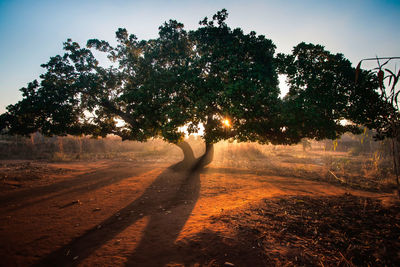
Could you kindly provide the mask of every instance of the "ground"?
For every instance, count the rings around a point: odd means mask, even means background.
[[[224,162],[223,153],[212,164],[199,171],[187,171],[170,168],[180,158],[174,157],[147,160],[147,158],[58,162],[4,160],[0,162],[0,176],[2,180],[0,191],[0,243],[1,266],[225,266],[378,266],[400,266],[400,206],[391,193],[365,191],[337,183],[293,175],[282,170],[283,175],[268,170],[255,170],[240,164],[235,165]]]

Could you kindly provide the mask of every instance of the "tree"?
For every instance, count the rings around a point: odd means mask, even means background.
[[[27,88],[22,88],[24,99],[18,103],[8,107],[8,112],[2,115],[2,128],[7,128],[7,133],[27,135],[38,130],[46,135],[89,134],[96,136],[118,135],[125,139],[143,141],[149,138],[160,136],[170,142],[176,143],[185,149],[181,141],[184,134],[179,128],[187,124],[189,134],[198,131],[200,123],[204,125],[204,137],[207,153],[212,150],[212,144],[222,139],[233,138],[241,141],[274,139],[277,131],[274,119],[278,116],[279,98],[279,91],[276,71],[273,65],[275,47],[271,41],[254,33],[246,34],[240,29],[231,30],[226,24],[227,12],[223,10],[214,15],[211,21],[206,18],[200,23],[201,28],[186,33],[182,24],[172,20],[160,27],[158,39],[138,41],[134,35],[129,35],[125,29],[119,29],[116,33],[118,45],[114,48],[107,42],[94,39],[88,41],[87,48],[82,48],[76,43],[69,40],[64,44],[65,55],[52,57],[48,63],[41,66],[48,70],[41,77],[41,82],[35,81],[29,84]],[[101,67],[90,49],[94,48],[105,53],[114,65],[108,68]],[[232,127],[228,128],[221,123],[222,118],[229,119]],[[117,127],[115,118],[121,119],[126,123],[121,127]]]
[[[355,112],[369,112],[360,106],[360,100],[367,92],[372,95],[368,99],[375,100],[374,83],[366,74],[362,74],[358,85],[348,79],[354,76],[354,67],[341,55],[332,55],[319,46],[301,44],[294,49],[293,55],[279,55],[274,59],[275,47],[272,41],[254,32],[246,34],[239,28],[232,30],[225,22],[229,13],[221,9],[210,21],[207,17],[201,21],[198,29],[187,32],[182,24],[174,20],[164,23],[159,29],[159,37],[155,39],[140,40],[122,28],[116,32],[117,45],[113,47],[108,42],[95,39],[88,40],[86,48],[81,48],[78,43],[68,40],[64,45],[65,54],[52,57],[43,67],[48,71],[22,90],[23,100],[7,108],[7,112],[1,115],[0,128],[11,134],[28,135],[38,130],[46,135],[86,134],[95,136],[118,135],[123,139],[143,141],[153,137],[160,137],[179,146],[183,151],[187,162],[193,162],[194,156],[189,146],[183,140],[182,126],[187,126],[189,134],[198,132],[200,124],[204,125],[205,155],[198,160],[204,165],[212,160],[213,144],[221,140],[232,138],[241,141],[257,141],[261,143],[289,144],[298,142],[303,138],[335,138],[341,133],[348,130],[356,131],[356,126],[342,126],[339,120],[350,117],[354,109],[361,109]],[[289,95],[282,101],[279,97],[277,66],[280,72],[288,75],[288,80],[291,87]],[[113,65],[107,68],[102,67],[94,56],[92,49],[105,53]],[[124,126],[117,126],[117,119],[124,120]]]
[[[289,86],[289,92],[284,99],[284,117],[286,132],[290,139],[299,140],[303,138],[313,138],[320,140],[325,138],[336,139],[346,132],[360,133],[360,124],[376,129],[387,112],[387,106],[381,100],[377,92],[378,86],[377,79],[367,71],[360,71],[359,75],[360,79],[356,84],[354,80],[355,70],[347,59],[341,54],[332,54],[320,45],[301,43],[295,46],[291,55],[277,54],[278,73],[286,75]]]

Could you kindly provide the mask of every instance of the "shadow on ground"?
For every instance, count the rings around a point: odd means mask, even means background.
[[[80,194],[99,189],[131,177],[137,175],[141,174],[144,170],[140,168],[134,168],[126,170],[126,168],[118,168],[118,166],[112,169],[107,166],[88,173],[84,173],[73,178],[52,184],[10,193],[0,196],[0,201],[2,204],[5,212],[9,211],[13,211],[31,206],[41,202],[47,201],[62,196],[67,196],[76,193]]]
[[[95,227],[89,230],[84,234],[74,239],[69,243],[51,253],[35,264],[35,266],[76,266],[103,245],[140,219],[149,216],[149,221],[138,246],[128,261],[128,265],[147,266],[162,266],[170,261],[167,253],[175,246],[175,241],[189,217],[199,197],[200,187],[200,172],[203,171],[203,167],[196,166],[196,168],[172,168],[172,165],[156,178],[140,197],[99,224],[101,228]],[[169,214],[173,208],[174,214]]]

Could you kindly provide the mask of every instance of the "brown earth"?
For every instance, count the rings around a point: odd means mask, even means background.
[[[400,266],[400,208],[390,195],[360,191],[332,184],[287,176],[268,175],[243,168],[227,168],[212,164],[199,171],[177,171],[170,168],[171,162],[105,160],[105,161],[56,163],[17,161],[2,161],[0,165],[0,266],[7,266],[229,266],[229,262],[237,266],[354,266]]]

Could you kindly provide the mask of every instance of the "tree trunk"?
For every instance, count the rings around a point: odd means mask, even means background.
[[[209,164],[213,161],[214,153],[214,145],[209,143],[206,143],[206,149],[205,153],[197,160],[201,161],[200,165],[205,166]]]
[[[186,141],[182,141],[176,144],[182,151],[184,156],[183,162],[194,162],[195,160],[195,159],[194,153],[190,145]]]
[[[203,167],[211,163],[213,159],[214,153],[214,145],[212,144],[206,143],[206,149],[204,154],[198,158],[196,159],[194,155],[193,151],[190,145],[186,141],[182,141],[176,144],[182,151],[184,156],[184,159],[180,162],[174,165],[172,168],[176,170],[180,170],[184,169],[193,171]]]

